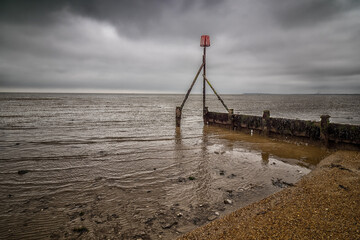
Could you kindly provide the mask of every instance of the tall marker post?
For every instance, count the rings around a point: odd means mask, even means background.
[[[201,38],[200,42],[200,46],[204,48],[203,53],[203,60],[201,65],[190,87],[187,92],[183,101],[181,105],[176,107],[176,127],[180,127],[181,123],[182,110],[189,95],[202,69],[203,71],[203,116],[204,124],[206,124],[206,115],[208,114],[208,110],[206,106],[206,83],[208,83],[210,87],[221,102],[229,114],[229,116],[233,114],[233,110],[228,108],[225,104],[223,100],[221,98],[217,93],[214,88],[210,83],[206,76],[206,47],[210,47],[210,39],[209,35],[202,35]]]
[[[209,35],[202,35],[201,38],[200,42],[200,46],[204,48],[203,53],[203,117],[205,123],[205,115],[207,114],[206,103],[206,47],[209,47],[210,45],[210,39]]]

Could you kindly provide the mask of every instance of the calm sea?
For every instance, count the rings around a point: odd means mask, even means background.
[[[175,130],[175,107],[181,104],[184,95],[58,94],[13,94],[0,93],[0,239],[28,239],[99,238],[130,239],[134,238],[153,239],[171,239],[227,213],[280,190],[289,183],[295,183],[329,153],[326,149],[300,144],[293,144],[202,125],[202,96],[193,94],[188,100],[184,108],[181,130]],[[319,121],[321,114],[329,114],[332,122],[360,124],[360,95],[224,95],[224,100],[235,112],[261,116],[263,110],[270,110],[270,116]],[[225,111],[215,97],[210,95],[207,103],[210,111]],[[231,204],[224,204],[225,199],[231,200]]]

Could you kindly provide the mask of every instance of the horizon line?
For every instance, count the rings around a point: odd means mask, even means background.
[[[2,91],[0,88],[0,94],[24,94],[28,93],[29,94],[115,94],[132,95],[130,94],[137,95],[183,95],[187,93],[183,92],[185,93],[175,92],[155,92],[148,91],[144,92],[138,91]],[[219,95],[359,95],[360,93],[277,93],[257,92],[259,93],[253,92],[249,92],[251,93],[223,93]],[[202,95],[201,91],[200,93],[195,92],[197,93],[193,93],[190,95]],[[206,95],[216,95],[213,93],[206,93]]]

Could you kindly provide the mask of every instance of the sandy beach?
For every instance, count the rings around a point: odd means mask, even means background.
[[[224,217],[210,223],[182,236],[178,240],[193,239],[360,239],[360,151],[338,151],[321,161],[317,168],[302,179],[294,186],[272,195],[260,201],[238,210]]]

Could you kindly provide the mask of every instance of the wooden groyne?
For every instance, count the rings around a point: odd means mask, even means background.
[[[314,121],[280,118],[274,118],[270,117],[270,111],[267,110],[263,111],[263,116],[255,116],[239,114],[233,114],[231,109],[229,113],[207,112],[204,116],[204,120],[206,124],[224,127],[237,131],[244,131],[249,130],[267,136],[286,136],[300,138],[304,140],[316,141],[320,141],[326,146],[331,146],[335,144],[351,144],[360,147],[360,126],[354,125],[334,123],[330,123],[330,115],[323,115],[320,117],[321,121]]]
[[[199,75],[203,70],[203,116],[204,124],[211,125],[215,125],[239,131],[244,130],[250,130],[268,136],[287,136],[313,142],[320,142],[326,146],[346,144],[355,146],[356,148],[360,148],[360,126],[354,125],[334,123],[329,123],[330,115],[324,115],[320,116],[321,121],[311,121],[280,118],[274,118],[270,117],[270,110],[263,111],[263,117],[239,114],[234,114],[233,109],[229,109],[209,81],[206,75],[206,47],[210,47],[210,39],[208,35],[201,35],[200,46],[204,48],[202,63],[193,80],[191,85],[186,94],[181,106],[176,107],[175,121],[178,128],[181,126],[182,111],[192,89]],[[206,82],[227,111],[227,113],[209,112],[206,106]]]

